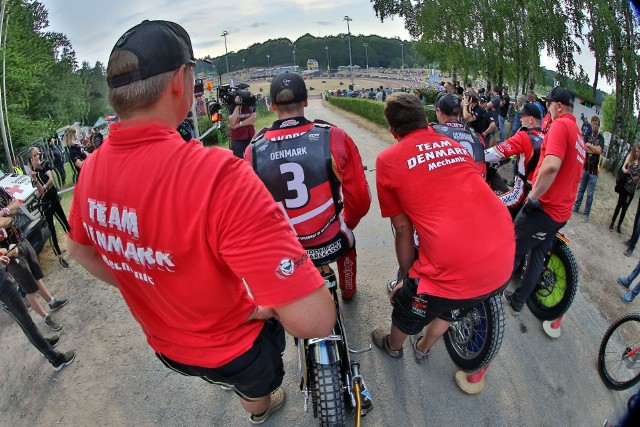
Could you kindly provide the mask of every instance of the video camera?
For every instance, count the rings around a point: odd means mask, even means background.
[[[220,102],[227,105],[241,105],[250,107],[254,107],[256,104],[256,96],[245,88],[249,86],[245,84],[238,85],[238,87],[233,87],[228,84],[217,87],[217,97]],[[236,97],[240,97],[240,104],[236,104]]]

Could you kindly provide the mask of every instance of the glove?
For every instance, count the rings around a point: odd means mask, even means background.
[[[534,211],[543,211],[543,209],[541,205],[539,200],[533,200],[529,198],[527,198],[524,205],[522,209],[523,209],[525,213],[530,213]]]

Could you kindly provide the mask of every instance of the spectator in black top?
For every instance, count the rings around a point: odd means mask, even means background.
[[[588,222],[599,172],[599,160],[604,148],[604,139],[601,133],[599,133],[600,120],[596,115],[591,118],[592,133],[586,136],[585,141],[586,157],[584,165],[584,169],[573,210],[577,213],[581,205],[585,190],[587,191],[587,197],[582,222]]]
[[[53,162],[53,169],[58,179],[59,185],[64,186],[66,182],[66,172],[64,166],[64,159],[62,151],[58,144],[57,136],[55,136],[50,139],[49,144],[49,152]]]
[[[68,150],[69,162],[71,163],[74,174],[73,181],[77,182],[83,162],[89,156],[83,149],[81,143],[77,139],[77,129],[74,127],[70,127],[65,132],[63,139],[63,143]]]
[[[499,109],[498,124],[500,129],[499,138],[499,142],[503,142],[505,139],[505,128],[506,120],[508,115],[510,104],[510,98],[508,95],[508,87],[504,86],[502,90],[502,96],[500,100]]]
[[[488,113],[486,107],[488,100],[484,95],[477,96],[474,92],[468,92],[465,96],[465,98],[462,103],[463,111],[463,119],[465,120],[465,124],[474,129],[477,133],[482,135],[485,148],[489,148],[489,144],[490,142],[487,136],[497,126]]]
[[[95,149],[99,148],[102,143],[104,138],[101,132],[94,130],[93,134],[91,136],[91,143],[93,144],[94,148]]]
[[[582,112],[581,118],[583,122],[581,129],[583,136],[586,142],[586,140],[588,135],[592,134],[592,127],[588,120],[587,116],[583,113]]]
[[[32,172],[31,174],[34,185],[37,189],[41,207],[51,233],[51,239],[54,252],[63,268],[68,268],[68,264],[62,256],[62,252],[59,245],[55,228],[54,215],[62,226],[65,234],[70,231],[70,227],[63,209],[60,203],[59,196],[53,180],[53,176],[50,165],[46,162],[42,161],[40,151],[35,147],[31,147],[29,151],[29,159]]]

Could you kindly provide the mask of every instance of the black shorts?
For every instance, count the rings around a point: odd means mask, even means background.
[[[33,248],[26,239],[17,245],[19,255],[10,257],[10,263],[7,268],[10,273],[27,294],[31,294],[38,291],[38,286],[36,281],[42,279],[44,275],[36,254]]]
[[[272,319],[266,321],[262,330],[249,350],[229,363],[216,368],[209,368],[180,364],[156,352],[157,357],[169,368],[187,376],[197,376],[212,384],[219,384],[232,385],[237,395],[246,400],[251,400],[266,396],[276,390],[282,383],[284,375],[284,369],[282,357],[285,347],[285,336],[283,327],[279,321]]]
[[[504,289],[506,284],[488,294],[481,296],[468,299],[458,299],[456,300],[434,296],[426,294],[417,294],[418,280],[409,278],[404,280],[403,286],[398,290],[394,296],[394,300],[395,304],[392,313],[392,323],[405,334],[412,335],[419,334],[425,326],[429,324],[433,319],[438,318],[449,321],[452,319],[451,311],[472,307],[485,300]]]

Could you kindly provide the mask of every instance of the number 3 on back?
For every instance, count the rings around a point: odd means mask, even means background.
[[[304,170],[298,163],[285,163],[280,165],[280,171],[283,176],[286,173],[290,173],[294,176],[292,180],[287,181],[287,187],[289,191],[294,191],[296,195],[295,199],[285,199],[285,206],[289,209],[296,209],[304,206],[308,203],[309,199],[308,189],[304,183]]]

